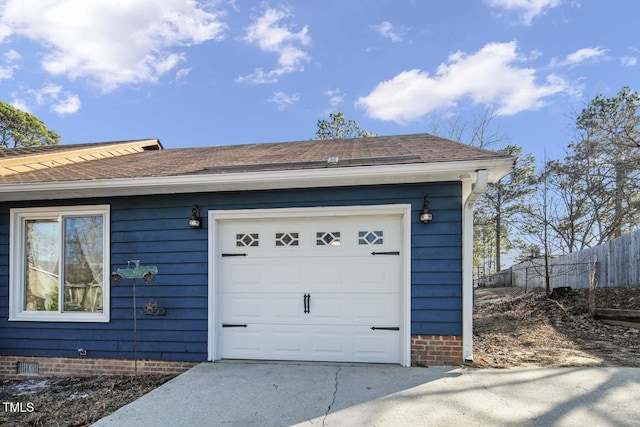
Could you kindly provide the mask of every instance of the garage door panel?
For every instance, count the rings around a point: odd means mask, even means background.
[[[303,266],[292,262],[288,260],[269,259],[253,260],[244,257],[244,259],[223,263],[223,271],[221,275],[222,289],[223,292],[231,291],[235,293],[276,292],[297,292],[303,284]]]
[[[315,359],[334,357],[341,360],[348,352],[347,335],[344,330],[330,331],[320,331],[316,330],[312,332],[312,345],[311,352]]]
[[[284,325],[279,326],[269,325],[248,325],[247,328],[223,328],[222,332],[223,358],[240,359],[266,359],[299,360],[305,353],[305,338],[299,329]]]
[[[263,272],[262,283],[265,285],[272,286],[277,289],[281,288],[286,290],[286,286],[290,286],[299,287],[303,281],[303,264],[298,262],[292,262],[286,259],[268,258],[263,261]]]
[[[384,325],[398,326],[400,321],[399,310],[390,310],[389,306],[399,302],[399,294],[387,294],[373,295],[351,294],[342,294],[338,296],[327,296],[312,294],[310,300],[310,313],[299,320],[304,323],[332,325],[343,325],[374,326]]]
[[[230,359],[300,360],[331,361],[354,361],[368,363],[396,363],[399,359],[399,336],[397,331],[372,331],[364,327],[322,326],[304,325],[297,327],[282,325],[263,325],[253,326],[249,325],[246,329],[223,328],[223,348],[222,357]]]
[[[222,222],[219,235],[222,253],[241,255],[220,257],[220,324],[243,325],[247,327],[219,327],[221,358],[370,362],[379,363],[400,363],[401,330],[372,330],[372,326],[395,329],[401,326],[401,247],[401,229],[399,216],[381,218],[363,217],[267,220]],[[374,251],[385,255],[372,255]]]
[[[370,333],[359,332],[354,334],[353,338],[355,351],[353,356],[357,359],[375,363],[384,363],[390,360],[399,360],[399,335],[397,331],[373,331]]]
[[[271,294],[267,293],[253,294],[235,294],[225,293],[223,296],[223,310],[222,323],[239,323],[268,324],[289,323],[294,322],[298,323],[304,320],[303,301],[303,294],[298,295],[286,294]]]
[[[325,290],[332,289],[341,290],[345,281],[344,262],[336,262],[335,258],[319,258],[309,266],[308,271],[309,284],[315,288],[320,287]]]
[[[244,259],[223,259],[222,268],[221,281],[226,285],[238,290],[242,289],[243,286],[248,290],[254,289],[260,286],[263,266],[263,263]]]
[[[223,291],[244,292],[250,293],[257,292],[308,292],[312,290],[337,293],[350,292],[361,292],[365,293],[380,292],[387,292],[391,288],[397,288],[399,263],[398,259],[386,259],[370,257],[354,257],[338,259],[312,259],[306,261],[302,259],[283,260],[270,258],[263,258],[260,263],[247,259],[225,264],[222,276]]]
[[[400,316],[399,310],[390,310],[389,306],[399,305],[399,294],[395,293],[375,294],[343,294],[337,295],[309,294],[309,313],[304,313],[304,294],[276,294],[263,293],[254,295],[238,294],[224,294],[225,301],[223,323],[241,323],[284,324],[294,322],[298,324],[342,325],[381,326],[399,326]]]
[[[365,261],[356,261],[351,265],[352,277],[352,291],[357,292],[369,293],[376,292],[387,292],[391,288],[397,288],[398,279],[397,274],[399,266],[398,258],[395,255],[393,259],[388,258],[374,257],[373,256]]]
[[[305,337],[304,338],[299,329],[291,331],[274,331],[270,334],[271,336],[268,348],[273,355],[286,356],[284,355],[300,357],[304,353]]]
[[[228,349],[231,351],[227,357],[234,358],[254,358],[263,354],[264,350],[263,342],[267,337],[258,329],[247,331],[245,330],[241,331],[235,330],[222,334],[222,340],[223,348]]]
[[[310,296],[309,307],[310,313],[307,313],[307,317],[309,318],[309,322],[325,324],[328,323],[338,323],[342,324],[349,322],[346,317],[346,302],[343,296],[331,296],[314,294]]]
[[[240,321],[245,322],[258,319],[263,319],[267,313],[266,312],[266,307],[263,300],[259,296],[237,295],[227,296],[225,298],[225,312],[227,315],[222,321],[226,323],[231,323]]]
[[[276,322],[284,321],[285,322],[292,322],[294,321],[299,322],[303,313],[303,298],[298,296],[275,295],[270,297],[265,296],[262,301],[269,301],[270,308],[269,306],[270,317]]]

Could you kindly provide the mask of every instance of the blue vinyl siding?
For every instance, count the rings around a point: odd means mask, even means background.
[[[136,281],[137,315],[137,356],[141,359],[203,361],[207,359],[208,210],[389,204],[408,203],[412,204],[411,229],[412,334],[447,335],[461,335],[462,323],[462,230],[461,184],[449,183],[355,187],[152,196],[4,204],[0,205],[0,355],[17,355],[78,357],[77,348],[87,348],[89,358],[133,358],[133,325],[132,280],[124,280],[121,284],[111,286],[111,322],[104,323],[8,322],[8,268],[9,208],[58,205],[111,204],[111,270],[124,266],[129,259],[140,259],[142,264],[156,265],[160,271],[152,284]],[[429,195],[434,221],[426,226],[417,220],[425,194]],[[200,206],[203,222],[202,229],[192,230],[186,225],[194,202]],[[166,310],[166,316],[147,316],[142,313],[143,305],[150,299]]]

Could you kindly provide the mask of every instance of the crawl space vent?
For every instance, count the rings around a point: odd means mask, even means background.
[[[20,375],[38,375],[39,373],[39,364],[36,362],[17,362],[17,374]]]

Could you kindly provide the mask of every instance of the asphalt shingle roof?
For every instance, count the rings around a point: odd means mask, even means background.
[[[127,178],[176,176],[199,174],[212,174],[300,169],[308,169],[415,163],[431,163],[499,159],[505,159],[511,156],[466,145],[427,134],[388,136],[332,140],[312,140],[295,142],[269,143],[155,150],[136,153],[124,156],[100,159],[0,177],[0,184],[9,184]],[[18,152],[10,153],[0,149],[0,156],[33,154],[41,150],[64,150],[71,146],[60,145],[48,147],[22,149]],[[339,158],[336,164],[327,163],[329,158]]]

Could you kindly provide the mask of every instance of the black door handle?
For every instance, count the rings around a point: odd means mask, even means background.
[[[303,303],[304,311],[305,314],[310,313],[310,294],[306,294],[305,292],[303,299]]]

